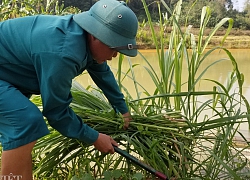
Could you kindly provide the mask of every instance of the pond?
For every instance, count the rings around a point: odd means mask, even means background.
[[[243,92],[248,101],[250,102],[250,73],[247,71],[250,71],[250,62],[249,49],[231,49],[229,50],[237,61],[240,72],[244,74],[244,79]],[[151,93],[155,90],[155,87],[152,80],[143,66],[148,66],[140,55],[136,57],[130,58],[132,64],[140,64],[140,66],[136,66],[134,70],[135,76],[137,81],[141,83],[141,85]],[[203,79],[207,78],[219,81],[220,83],[225,84],[227,78],[229,74],[233,68],[231,61],[225,60],[213,66],[203,75]],[[224,51],[218,50],[208,56],[201,66],[197,76],[207,67],[212,63],[220,59],[228,57]],[[143,50],[139,52],[143,54],[143,55],[150,63],[154,69],[156,73],[159,73],[158,58],[155,50]],[[89,75],[84,74],[76,78],[77,81],[85,87],[91,84],[94,84]],[[215,84],[204,80],[202,80],[197,87],[197,90],[206,90],[211,91]],[[127,78],[123,82],[123,84],[128,90],[133,97],[136,98],[136,92],[132,81]],[[250,139],[250,133],[248,129],[248,125],[244,122],[240,127],[240,131],[243,133],[245,137]],[[117,64],[117,57],[111,61],[109,63],[115,75],[116,74]],[[187,74],[186,65],[184,62],[182,76],[183,82],[187,82]],[[126,72],[130,67],[126,58],[122,66],[123,72]],[[182,88],[183,91],[187,91],[187,89],[184,85]],[[233,87],[234,90],[239,87]]]

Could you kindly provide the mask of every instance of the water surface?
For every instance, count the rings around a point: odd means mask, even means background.
[[[205,60],[201,65],[197,74],[197,78],[200,73],[212,63],[218,60],[224,59],[223,61],[208,69],[208,71],[204,74],[202,79],[212,79],[220,82],[225,85],[229,74],[233,70],[233,66],[226,53],[221,50],[217,50],[208,56]],[[237,62],[240,72],[244,74],[244,79],[243,92],[248,101],[250,102],[250,66],[249,49],[230,49],[230,51]],[[145,69],[146,63],[140,55],[136,56],[138,57],[129,58],[133,64],[141,64],[134,68],[135,78],[148,92],[153,93],[156,88],[152,80],[149,75]],[[156,73],[159,74],[159,70],[158,59],[157,54],[155,50],[144,50],[140,52],[150,63]],[[75,79],[86,88],[89,84],[93,85],[94,84],[89,75],[85,73]],[[206,90],[211,91],[215,85],[214,83],[202,80],[196,88],[197,91]],[[123,84],[128,90],[133,97],[136,98],[136,93],[134,85],[132,80],[127,78],[123,80]],[[248,125],[245,123],[240,126],[240,131],[248,138],[250,138],[250,134],[248,129]],[[186,82],[188,76],[187,71],[186,64],[184,61],[183,65],[182,82]],[[109,63],[115,75],[118,64],[116,58],[109,62]],[[130,66],[128,62],[128,58],[126,56],[122,68],[123,72],[127,72]],[[181,91],[187,91],[187,87],[183,86]],[[201,101],[206,101],[206,97],[201,97]],[[233,89],[233,90],[237,90],[237,83]],[[139,88],[141,92],[143,92],[143,88]],[[244,107],[241,108],[244,110]]]

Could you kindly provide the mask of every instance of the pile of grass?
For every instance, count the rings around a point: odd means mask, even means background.
[[[232,140],[237,130],[232,131],[232,127],[242,122],[243,115],[239,115],[232,117],[216,119],[198,123],[192,123],[183,117],[180,112],[171,111],[157,114],[151,113],[142,115],[134,114],[128,130],[123,130],[123,119],[121,115],[115,113],[115,112],[100,92],[95,90],[89,92],[77,83],[75,83],[72,92],[74,98],[71,107],[83,120],[87,124],[100,132],[110,135],[119,143],[121,148],[139,158],[143,162],[164,173],[169,177],[184,179],[208,177],[221,177],[237,179],[245,177],[249,177],[249,172],[245,172],[249,162],[243,153],[245,148],[238,150]],[[51,129],[51,134],[39,140],[35,147],[33,157],[35,166],[34,171],[37,179],[131,179],[135,178],[140,179],[154,179],[154,176],[120,156],[116,154],[113,155],[100,153],[93,146],[81,143],[77,140],[64,137],[56,131]],[[37,96],[33,101],[39,104],[41,99]],[[224,132],[220,131],[224,128]]]
[[[180,176],[180,171],[187,171],[186,163],[191,160],[191,151],[189,148],[192,142],[191,134],[185,133],[187,126],[186,121],[182,119],[180,113],[171,111],[156,115],[150,116],[141,116],[136,114],[132,115],[133,120],[127,130],[123,130],[123,120],[122,116],[116,113],[105,99],[102,94],[97,91],[91,92],[86,90],[78,84],[74,82],[74,88],[72,91],[74,100],[71,104],[72,109],[84,120],[84,122],[98,131],[112,136],[120,145],[122,149],[126,150],[130,153],[134,154],[144,162],[165,173],[169,176]],[[98,152],[91,146],[80,142],[76,140],[67,138],[62,136],[57,132],[52,130],[51,134],[38,141],[35,150],[34,156],[36,160],[36,167],[35,172],[38,177],[58,177],[57,172],[62,176],[69,176],[70,172],[76,176],[76,172],[85,169],[85,173],[89,173],[92,177],[101,178],[105,171],[112,171],[118,168],[127,170],[123,171],[128,178],[139,172],[143,172],[144,177],[152,176],[138,167],[133,166],[122,157],[116,157],[114,160],[114,155],[102,154]],[[130,167],[129,175],[128,172],[128,167]]]

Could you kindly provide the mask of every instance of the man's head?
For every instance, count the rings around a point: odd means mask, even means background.
[[[85,30],[103,43],[117,51],[123,54],[130,56],[137,56],[136,41],[136,35],[138,27],[138,21],[135,15],[131,9],[127,6],[125,2],[121,1],[113,0],[100,0],[93,5],[90,10],[76,15],[75,14],[73,18],[75,22]]]
[[[108,60],[112,60],[112,58],[117,56],[117,52],[116,50],[111,48],[105,44],[103,43],[98,39],[93,36],[94,35],[88,34],[88,43],[91,54],[93,59],[99,64],[101,64],[107,61]]]

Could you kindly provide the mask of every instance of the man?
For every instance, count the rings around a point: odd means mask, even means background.
[[[83,123],[81,119],[69,108],[72,98],[70,91],[73,79],[85,70],[87,70],[95,83],[100,87],[111,104],[123,114],[125,123],[124,127],[127,128],[130,120],[130,114],[124,100],[124,96],[120,91],[113,75],[106,61],[116,57],[118,52],[130,56],[136,56],[137,52],[135,39],[138,26],[138,22],[134,13],[127,7],[126,3],[113,0],[100,0],[92,6],[91,10],[76,15],[58,16],[39,15],[8,20],[0,23],[0,139],[3,149],[2,155],[1,170],[2,176],[11,174],[16,175],[21,175],[23,179],[28,180],[32,179],[32,165],[31,152],[35,144],[36,140],[49,133],[46,124],[43,119],[43,115],[47,118],[50,125],[65,136],[78,139],[86,143],[93,144],[95,148],[103,152],[115,153],[112,145],[119,145],[110,136],[100,133]],[[43,106],[42,114],[37,107],[28,99],[33,94],[41,94]]]

